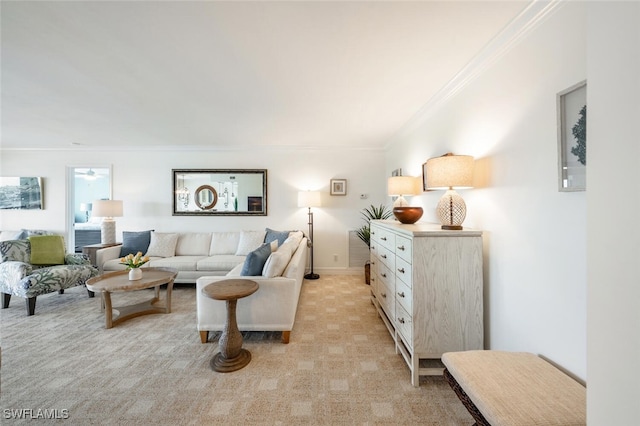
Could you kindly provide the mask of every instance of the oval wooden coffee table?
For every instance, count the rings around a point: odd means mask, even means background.
[[[219,340],[219,352],[210,360],[210,366],[214,371],[221,372],[230,372],[239,370],[248,364],[251,360],[251,356],[250,352],[242,347],[243,338],[237,326],[236,313],[237,300],[241,298],[249,296],[258,290],[259,286],[257,282],[246,279],[228,279],[209,284],[204,287],[202,291],[206,296],[216,300],[226,300],[227,316],[224,328]]]
[[[105,312],[107,330],[121,322],[141,315],[159,313],[171,313],[171,296],[174,281],[178,271],[172,268],[160,268],[150,267],[143,269],[142,278],[138,280],[128,280],[128,270],[107,273],[90,279],[86,283],[87,290],[102,293],[102,308]],[[152,299],[137,304],[117,307],[112,306],[111,297],[111,292],[125,292],[151,288],[155,288],[155,294]],[[165,303],[161,305],[155,305],[160,300],[159,293],[160,285],[167,284]],[[113,318],[113,310],[118,311],[118,315]]]

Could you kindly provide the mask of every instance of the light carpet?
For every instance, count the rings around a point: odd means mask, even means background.
[[[421,377],[419,388],[411,386],[409,369],[400,355],[395,353],[392,339],[369,300],[370,289],[360,276],[325,276],[318,280],[304,282],[295,326],[288,345],[280,343],[280,332],[245,332],[244,347],[252,353],[252,360],[244,369],[231,373],[216,373],[209,368],[209,361],[217,351],[219,333],[213,333],[208,344],[201,344],[196,327],[195,287],[177,287],[173,293],[172,313],[141,316],[106,330],[98,296],[90,300],[82,286],[67,290],[64,295],[52,294],[38,297],[35,316],[27,317],[23,299],[13,297],[10,308],[1,310],[1,357],[0,424],[31,423],[30,417],[54,413],[60,419],[44,421],[78,425],[121,425],[140,424],[185,425],[225,424],[268,425],[470,425],[474,421],[442,377]],[[114,295],[114,305],[132,303],[151,297],[151,289]],[[27,410],[27,421],[13,418],[19,410]]]

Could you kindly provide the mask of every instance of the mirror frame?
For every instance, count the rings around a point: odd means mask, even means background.
[[[267,216],[267,169],[172,169],[172,194],[173,216]],[[194,210],[190,211],[184,211],[178,210],[177,192],[179,188],[178,176],[185,174],[202,174],[204,179],[210,179],[209,175],[222,174],[256,174],[262,176],[262,210],[258,211],[215,211],[211,209],[203,209],[199,211]],[[198,188],[194,188],[189,195],[196,201],[196,191],[204,185],[198,185]]]

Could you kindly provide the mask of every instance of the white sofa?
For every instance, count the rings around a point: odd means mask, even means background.
[[[222,331],[226,320],[226,305],[224,301],[217,301],[204,296],[202,288],[211,283],[240,275],[248,253],[262,244],[267,231],[237,231],[231,232],[188,233],[152,233],[148,253],[151,261],[142,267],[170,267],[179,270],[175,283],[196,283],[197,317],[197,327],[203,344],[208,340],[208,331]],[[251,296],[238,300],[236,312],[238,326],[241,331],[282,331],[282,342],[288,343],[295,319],[300,292],[308,256],[308,239],[298,230],[270,255],[267,264],[272,259],[278,259],[278,268],[269,268],[265,265],[262,275],[245,277],[259,283],[259,290]],[[101,272],[124,270],[125,266],[120,263],[120,245],[97,250],[96,262]],[[163,240],[163,244],[154,245],[154,241]]]
[[[233,231],[231,232],[196,232],[161,233],[151,232],[151,243],[144,254],[150,256],[150,261],[142,267],[168,267],[175,268],[178,272],[175,283],[195,283],[198,278],[206,275],[223,276],[230,272],[236,266],[243,263],[247,253],[258,247],[264,241],[266,231]],[[96,263],[101,272],[117,271],[126,269],[125,265],[120,264],[121,246],[114,246],[98,250],[96,254]],[[158,237],[159,244],[154,248],[154,237]]]
[[[288,343],[294,325],[301,288],[305,272],[308,249],[307,238],[302,238],[281,276],[269,278],[265,276],[249,276],[245,278],[255,281],[259,284],[259,290],[247,297],[238,300],[236,310],[236,317],[239,330],[244,331],[282,331],[282,343]],[[241,264],[225,276],[204,276],[198,279],[196,285],[197,315],[197,325],[202,343],[207,343],[209,331],[223,331],[227,315],[226,302],[212,299],[203,294],[202,289],[209,284],[231,277],[240,276]]]

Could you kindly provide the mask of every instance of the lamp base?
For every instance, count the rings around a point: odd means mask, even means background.
[[[112,219],[104,218],[101,224],[101,244],[116,244],[116,222]]]
[[[419,220],[423,216],[423,211],[422,207],[394,207],[393,212],[394,216],[403,224],[413,224]]]
[[[437,206],[436,211],[442,225],[442,229],[451,230],[463,230],[462,223],[466,216],[466,205],[462,197],[458,194],[453,189],[449,189],[441,198]]]
[[[442,224],[441,229],[446,230],[462,230],[463,228],[462,226],[458,225],[443,225]]]
[[[319,275],[315,273],[309,273],[305,275],[304,274],[304,278],[308,280],[315,280],[319,279]]]

